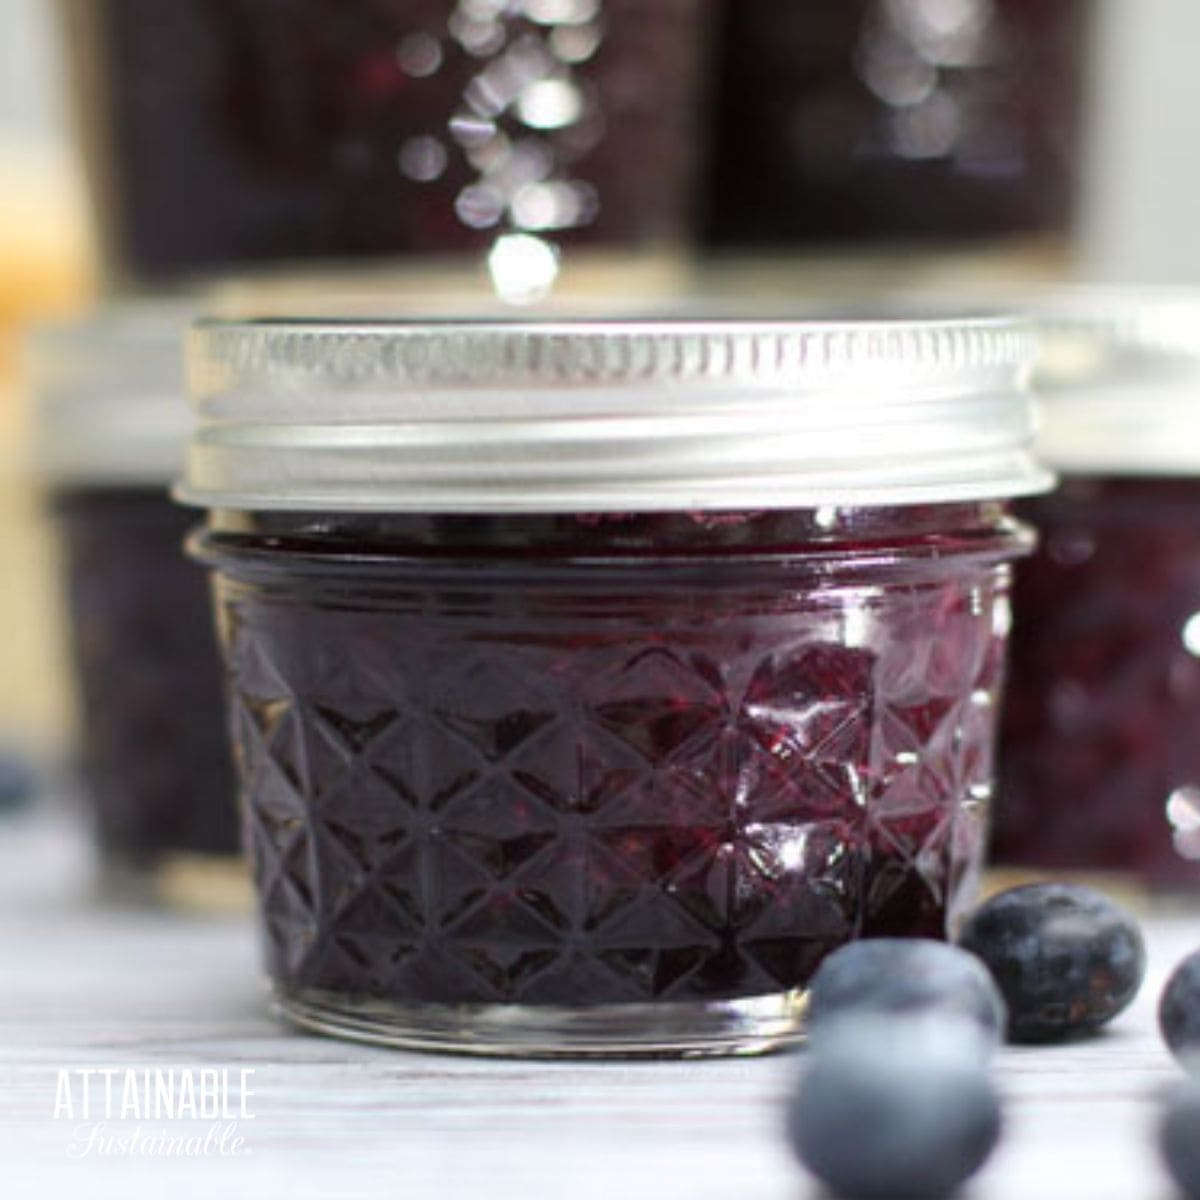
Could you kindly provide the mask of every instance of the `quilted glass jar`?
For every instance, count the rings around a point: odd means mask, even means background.
[[[1080,0],[722,0],[716,70],[715,142],[709,175],[708,236],[715,245],[828,247],[914,240],[949,245],[1013,235],[1062,235],[1071,226],[1082,142],[1087,51],[1094,4]]]
[[[195,552],[213,566],[269,974],[282,1011],[305,1027],[396,1044],[493,1053],[718,1053],[762,1049],[797,1036],[807,981],[826,953],[860,935],[944,936],[971,895],[982,852],[1008,609],[1009,562],[1029,545],[1003,502],[1045,482],[1028,456],[1029,418],[1022,383],[1032,340],[1020,326],[983,321],[940,324],[206,324],[192,338],[192,363],[200,420],[181,497],[211,510]]]
[[[1011,684],[1003,731],[1002,771],[995,826],[995,855],[1000,862],[1022,867],[1118,872],[1155,887],[1200,885],[1200,581],[1200,304],[1189,293],[1101,291],[1040,303],[1046,325],[1041,380],[1045,402],[1041,444],[1045,457],[1062,475],[1056,493],[1027,502],[1021,512],[1042,532],[1041,549],[1017,572]]]
[[[182,551],[193,518],[172,503],[167,490],[181,463],[189,423],[180,364],[185,319],[128,308],[80,324],[42,330],[33,343],[30,367],[36,395],[36,459],[48,505],[57,522],[76,689],[80,775],[99,844],[103,888],[110,894],[211,907],[237,903],[244,896],[234,778],[226,731],[222,679],[204,573]]]
[[[59,0],[71,49],[90,181],[111,270],[131,281],[162,282],[265,263],[470,255],[496,245],[499,283],[522,264],[544,268],[554,246],[590,246],[644,257],[651,250],[677,251],[690,233],[698,151],[698,86],[706,0],[261,0]]]

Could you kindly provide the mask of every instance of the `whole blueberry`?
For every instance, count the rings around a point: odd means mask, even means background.
[[[898,1015],[915,1014],[931,1010],[956,1014],[976,1020],[993,1045],[1001,1041],[1006,1021],[1004,1001],[988,970],[975,956],[946,943],[920,939],[874,939],[848,943],[826,958],[810,984],[806,1022],[810,1038],[819,1039],[829,1020],[860,1011]]]
[[[1185,958],[1173,971],[1160,998],[1158,1017],[1161,1033],[1172,1053],[1193,1070],[1200,1069],[1200,950]]]
[[[1168,1170],[1183,1193],[1191,1200],[1200,1200],[1200,1084],[1192,1080],[1169,1093],[1164,1105],[1159,1126],[1159,1145]]]
[[[1093,1032],[1123,1010],[1136,996],[1145,972],[1145,947],[1137,923],[1111,900],[1090,888],[1063,884],[1035,884],[1012,889],[989,900],[967,920],[959,940],[962,947],[981,958],[991,972],[1008,1006],[1008,1039],[1017,1042],[1054,1041]]]
[[[812,1052],[789,1108],[789,1136],[798,1159],[836,1195],[851,1200],[939,1200],[952,1194],[985,1163],[1000,1136],[1001,1118],[999,1101],[978,1053],[980,1026],[972,1019],[929,1012],[917,1018],[858,1012],[831,1021],[826,1035]]]

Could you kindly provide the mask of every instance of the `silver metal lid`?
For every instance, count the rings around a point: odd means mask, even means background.
[[[1036,376],[1042,411],[1038,448],[1050,466],[1065,472],[1170,475],[1200,474],[1200,293],[1194,289],[1110,288],[1072,290],[1036,298],[1028,306],[1042,326],[1042,352]]]
[[[166,302],[154,306],[138,304],[106,310],[86,320],[40,327],[30,337],[26,347],[27,376],[33,398],[32,453],[34,470],[47,483],[65,485],[167,485],[179,476],[192,420],[186,401],[182,343],[194,310]]]
[[[190,376],[198,418],[179,499],[213,508],[472,512],[647,511],[937,502],[1014,496],[1045,489],[1049,478],[1031,457],[1032,421],[1026,383],[1037,346],[1031,328],[1018,321],[995,319],[786,322],[713,321],[393,322],[201,322],[190,335]]]

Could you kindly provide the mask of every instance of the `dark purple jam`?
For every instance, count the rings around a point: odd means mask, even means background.
[[[340,517],[218,513],[197,549],[218,568],[217,593],[270,974],[284,994],[414,1004],[488,1003],[572,1006],[750,997],[801,987],[830,950],[860,935],[944,936],[975,887],[990,789],[994,713],[1007,621],[1007,559],[1024,549],[1024,534],[995,505],[801,513],[595,517]]]
[[[127,273],[153,281],[258,262],[476,252],[501,232],[525,230],[565,245],[581,242],[628,248],[682,239],[690,226],[697,120],[696,87],[704,0],[573,0],[539,5],[542,19],[446,0],[70,0],[76,44],[101,92],[91,98],[94,166],[116,255]]]
[[[945,243],[1020,233],[1063,233],[1071,224],[1081,137],[1083,78],[1091,5],[1085,0],[965,0],[951,5],[930,0],[725,0],[721,7],[715,147],[711,157],[707,238],[717,246],[858,244],[901,239],[929,239]]]
[[[81,769],[107,864],[152,869],[163,857],[178,855],[230,856],[240,849],[234,778],[229,754],[220,660],[213,633],[209,592],[204,572],[186,558],[181,547],[195,516],[175,506],[160,488],[96,488],[63,490],[56,498],[67,578],[81,727]]]
[[[1002,770],[995,825],[995,855],[1002,862],[1033,867],[1133,872],[1154,885],[1200,885],[1200,605],[1200,484],[1193,480],[1134,478],[1073,478],[1054,495],[1026,503],[1023,512],[1042,532],[1041,551],[1018,569],[1011,677],[1003,729]]]

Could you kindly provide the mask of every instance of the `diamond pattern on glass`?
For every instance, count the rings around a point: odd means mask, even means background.
[[[831,596],[810,608],[801,600],[768,609],[727,598],[703,625],[670,623],[670,613],[591,624],[595,609],[556,595],[552,617],[537,618],[538,599],[462,615],[406,596],[359,611],[350,603],[290,605],[282,622],[269,594],[228,587],[227,650],[271,970],[291,987],[339,990],[403,1001],[580,1005],[756,995],[801,986],[829,950],[864,932],[939,936],[979,858],[995,673],[988,674],[996,580],[985,572],[970,592],[949,584],[911,588],[870,601],[848,596],[857,622],[830,623]],[[831,639],[831,630],[854,627],[854,645]]]

